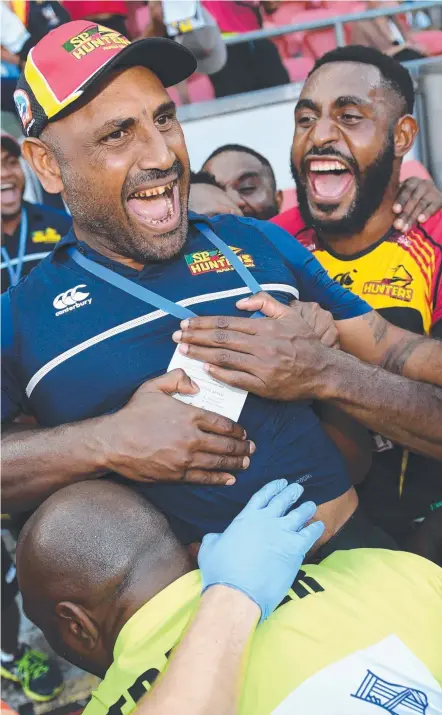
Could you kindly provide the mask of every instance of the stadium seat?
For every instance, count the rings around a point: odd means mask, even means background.
[[[281,208],[281,213],[290,209],[297,205],[297,194],[295,188],[291,187],[291,188],[283,190],[283,200]]]
[[[403,181],[411,177],[415,177],[427,180],[432,178],[427,170],[422,163],[417,160],[412,159],[410,160],[406,160],[402,163],[400,175],[400,180]]]
[[[287,70],[291,82],[297,82],[305,80],[308,74],[313,67],[315,61],[309,57],[291,57],[289,58],[284,58],[283,63]]]
[[[182,105],[181,97],[175,87],[170,87],[166,90],[171,98],[175,103],[177,107]]]
[[[429,55],[434,56],[442,54],[442,30],[425,30],[423,31],[411,33],[414,42],[422,47]]]
[[[315,59],[319,58],[326,52],[336,47],[336,35],[333,27],[328,28],[307,30],[300,33],[303,55]],[[298,13],[296,20],[300,23],[304,23],[327,19],[334,19],[337,13],[333,10],[320,8],[320,9],[309,10]],[[349,43],[349,29],[345,26],[346,39]]]
[[[274,13],[266,18],[264,22],[264,29],[293,24],[297,21],[298,14],[304,11],[305,7],[305,2],[293,2],[290,0],[286,0],[281,3],[279,9]],[[299,33],[290,33],[283,36],[272,38],[272,40],[276,45],[280,54],[281,58],[292,57],[301,53],[302,49],[301,43],[302,41],[302,35]]]
[[[207,75],[196,73],[189,78],[188,83],[189,98],[192,103],[210,101],[216,98],[213,86]]]

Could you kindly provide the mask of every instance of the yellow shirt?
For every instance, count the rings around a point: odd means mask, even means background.
[[[442,570],[434,564],[413,554],[374,549],[361,549],[334,553],[320,564],[304,566],[288,595],[268,620],[258,627],[252,641],[239,710],[240,715],[268,715],[272,713],[298,715],[345,715],[355,712],[377,715],[372,700],[400,700],[403,708],[412,701],[411,709],[391,709],[389,712],[432,715],[442,711]],[[84,715],[128,715],[165,667],[171,651],[180,640],[198,605],[201,584],[199,572],[195,570],[176,581],[141,608],[123,627],[116,642],[113,662],[85,710]]]

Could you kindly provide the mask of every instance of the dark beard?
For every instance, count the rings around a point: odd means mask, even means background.
[[[244,216],[253,218],[264,221],[269,220],[278,215],[279,211],[278,207],[277,207],[276,203],[272,205],[265,208],[259,213],[248,213],[243,210]]]
[[[87,234],[102,239],[99,244],[108,246],[120,256],[132,259],[143,264],[147,262],[167,260],[178,254],[185,244],[188,229],[187,208],[189,187],[187,174],[187,185],[180,193],[181,223],[175,230],[162,234],[156,239],[148,240],[144,234],[137,233],[136,228],[131,228],[131,217],[126,213],[130,228],[116,221],[113,207],[105,202],[105,189],[100,190],[98,176],[92,190],[85,189],[83,176],[76,175],[68,164],[59,162],[65,188],[66,202],[71,212],[75,224]],[[123,207],[128,196],[141,184],[164,179],[165,184],[174,174],[180,180],[187,172],[181,162],[176,160],[171,168],[167,171],[156,169],[141,171],[124,183],[121,193],[121,200]],[[100,251],[96,244],[92,246]]]
[[[350,162],[356,185],[356,196],[346,215],[338,220],[313,218],[307,198],[306,179],[304,171],[298,172],[291,159],[291,166],[292,175],[296,183],[298,204],[301,215],[306,225],[311,227],[319,234],[343,236],[352,236],[362,231],[370,217],[376,212],[382,201],[392,175],[394,162],[394,137],[391,131],[382,153],[368,168],[362,176],[355,162]],[[349,164],[349,159],[338,152],[327,150],[317,149],[309,152],[308,156],[322,156],[342,158]],[[331,213],[336,207],[332,205],[318,205],[322,211]]]

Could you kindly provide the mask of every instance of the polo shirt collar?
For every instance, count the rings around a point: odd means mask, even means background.
[[[51,262],[54,262],[60,258],[61,252],[64,252],[67,247],[74,245],[81,246],[85,255],[90,254],[89,257],[93,258],[97,253],[86,244],[77,240],[73,228],[71,228],[69,232],[55,245],[50,258]],[[213,230],[212,222],[209,217],[189,211],[188,216],[190,227],[191,227],[193,223],[200,221],[206,223]]]

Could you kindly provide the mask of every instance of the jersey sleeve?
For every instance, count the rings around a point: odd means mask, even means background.
[[[275,224],[247,219],[266,236],[283,257],[295,276],[301,300],[307,302],[316,302],[323,308],[331,312],[335,320],[347,319],[363,315],[374,310],[366,302],[340,285],[331,278],[313,255],[293,237]]]
[[[1,296],[2,305],[1,306],[2,319],[1,334],[1,350],[2,354],[1,379],[1,401],[2,423],[9,423],[13,421],[22,410],[21,406],[23,401],[23,392],[19,384],[15,371],[18,360],[15,351],[15,344],[10,294],[9,291]]]

